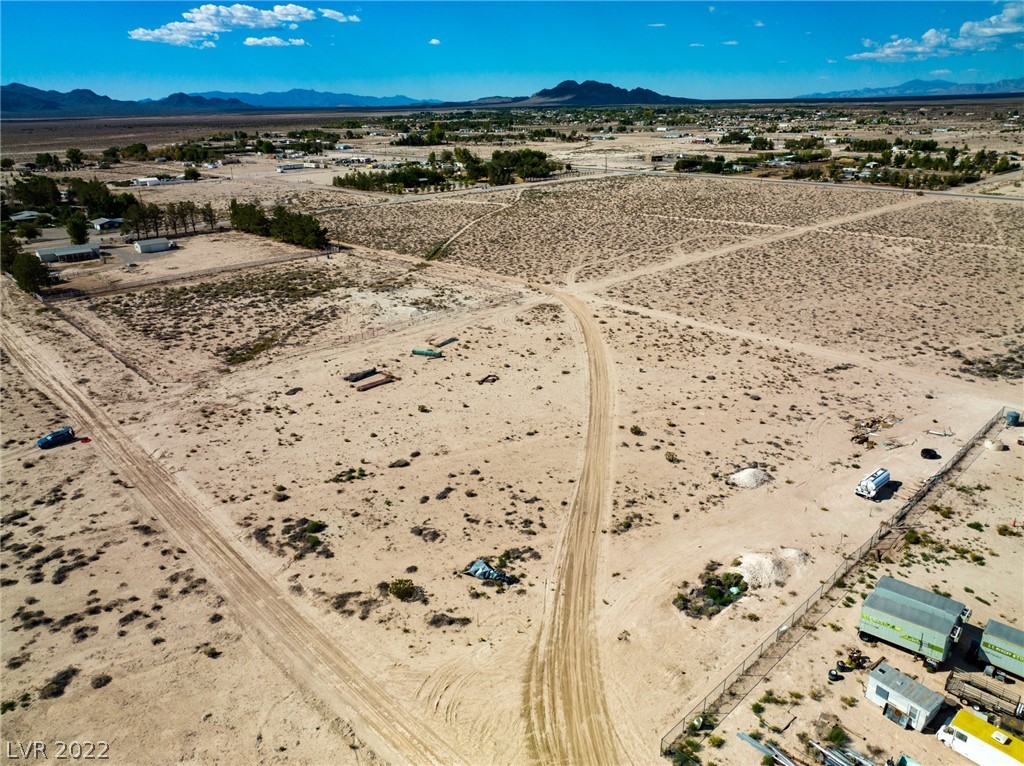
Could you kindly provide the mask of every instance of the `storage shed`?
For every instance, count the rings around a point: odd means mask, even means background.
[[[98,259],[100,255],[99,245],[90,244],[59,247],[41,248],[36,251],[36,255],[42,263],[67,263]]]
[[[983,633],[978,654],[980,659],[996,667],[1020,678],[1024,678],[1024,631],[998,621],[990,619]]]
[[[165,251],[174,247],[174,243],[165,238],[161,237],[136,241],[134,247],[137,253],[153,253]]]
[[[963,622],[970,617],[970,611],[962,603],[886,576],[878,580],[873,591],[864,602],[858,627],[859,631],[938,662],[944,662],[949,656],[952,645],[960,639]]]
[[[869,673],[866,695],[867,699],[882,708],[884,716],[904,728],[909,727],[917,731],[923,731],[943,706],[944,696],[929,689],[883,661]]]

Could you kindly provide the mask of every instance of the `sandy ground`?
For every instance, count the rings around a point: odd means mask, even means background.
[[[322,216],[352,253],[200,276],[201,264],[267,260],[292,249],[235,233],[189,238],[177,254],[145,261],[146,274],[182,275],[175,283],[42,307],[4,284],[4,513],[61,514],[52,531],[5,520],[3,662],[28,652],[31,661],[5,674],[4,700],[31,699],[2,719],[6,739],[44,736],[121,737],[117,762],[345,762],[525,763],[657,763],[659,739],[931,474],[922,446],[950,455],[1003,404],[1020,405],[1020,382],[967,378],[945,351],[994,354],[1019,326],[1020,247],[1015,203],[691,178],[614,177],[393,203],[378,194]],[[672,598],[713,560],[765,583],[712,619],[692,619],[672,606]],[[943,498],[980,504],[956,512],[994,525],[1019,500],[1020,450],[976,462],[992,492]],[[104,552],[61,584],[31,581],[31,565],[57,544]],[[879,464],[893,471],[895,494],[876,506],[853,497],[855,481]],[[1012,581],[1016,540],[985,531],[987,572]],[[33,439],[67,420],[94,441],[39,454]],[[519,578],[513,586],[495,588],[460,573],[482,556]],[[873,451],[850,443],[854,421],[893,415]],[[821,670],[806,657],[772,688],[810,691]],[[342,376],[374,366],[399,380],[359,393]],[[71,663],[82,670],[57,700],[38,699],[45,682]],[[827,696],[796,706],[794,732],[841,703]],[[268,179],[229,179],[215,184],[220,199],[244,196]],[[773,478],[753,490],[730,485],[727,476],[756,465]],[[321,206],[298,182],[282,181],[266,196]],[[135,595],[140,599],[52,631],[64,616]],[[753,752],[730,736],[718,762],[750,763]],[[166,578],[189,569],[207,582],[185,594]],[[1002,614],[1021,610],[1011,587],[995,586]],[[752,728],[748,704],[723,723],[723,731]],[[387,586],[399,578],[413,581],[413,600],[401,601]],[[953,560],[947,590],[979,567]],[[440,360],[410,355],[452,336]],[[447,241],[445,258],[423,265],[424,250]],[[29,626],[22,617],[31,606],[55,621]],[[74,628],[96,624],[100,631],[74,644]],[[104,671],[115,679],[98,690],[87,681]],[[139,709],[138,724],[122,721],[128,702]],[[136,607],[147,616],[114,626]],[[20,558],[37,537],[45,550]],[[228,715],[228,702],[252,714]]]

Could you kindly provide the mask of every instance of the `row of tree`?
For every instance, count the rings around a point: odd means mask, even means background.
[[[271,237],[280,241],[315,250],[325,249],[329,242],[326,230],[314,216],[293,212],[279,205],[274,208],[269,218],[258,203],[240,203],[232,199],[229,206],[231,224],[234,229],[263,236]]]
[[[176,234],[180,231],[188,232],[190,227],[194,233],[200,220],[211,229],[216,226],[218,219],[217,213],[209,202],[201,207],[191,200],[174,203],[169,203],[162,208],[154,203],[138,204],[127,209],[124,213],[121,231],[133,235],[136,239],[145,238],[152,234],[158,237],[171,231]]]

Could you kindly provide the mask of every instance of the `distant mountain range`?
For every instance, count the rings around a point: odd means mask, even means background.
[[[304,89],[293,89],[285,92],[268,92],[259,94],[247,92],[231,92],[213,91],[189,94],[193,96],[211,99],[236,100],[255,107],[268,108],[320,108],[405,106],[423,104],[440,104],[439,100],[415,99],[402,95],[386,97],[363,96],[347,93],[335,93]]]
[[[699,103],[694,99],[673,97],[660,94],[648,89],[636,88],[629,90],[605,83],[589,80],[580,83],[573,80],[566,80],[549,89],[543,89],[529,97],[513,97],[509,98],[497,97],[469,102],[473,104],[486,103],[501,103],[510,105],[532,107],[633,105],[633,104],[656,105],[677,105]]]
[[[54,91],[45,91],[17,83],[0,86],[0,114],[4,117],[79,117],[102,116],[156,116],[237,111],[252,108],[243,102],[232,99],[209,99],[177,92],[159,100],[135,101],[118,101],[86,89],[78,89],[65,93]]]
[[[800,99],[859,99],[913,97],[939,97],[969,95],[1005,94],[1024,93],[1024,78],[999,80],[992,83],[970,84],[959,84],[954,82],[941,80],[912,80],[895,86],[842,91],[812,93],[796,97]]]
[[[193,94],[177,93],[157,100],[121,101],[81,89],[65,93],[41,90],[17,83],[0,86],[0,116],[7,118],[54,118],[112,116],[165,116],[275,109],[377,108],[400,107],[567,107],[629,105],[682,105],[706,102],[702,100],[667,96],[645,88],[626,89],[602,82],[565,80],[553,88],[543,89],[530,96],[493,96],[465,102],[442,102],[434,100],[416,100],[406,96],[376,97],[298,89],[282,92],[254,93],[213,91]],[[939,80],[931,81],[913,80],[898,86],[809,94],[792,99],[762,100],[771,101],[976,96],[1024,93],[1024,77],[983,84],[960,84]]]

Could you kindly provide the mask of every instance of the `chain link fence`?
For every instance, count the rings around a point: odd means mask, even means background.
[[[822,603],[822,598],[885,537],[899,524],[1005,415],[1007,408],[1003,407],[994,415],[934,474],[887,520],[883,521],[871,537],[853,553],[847,555],[837,569],[754,650],[726,675],[725,679],[702,699],[661,739],[660,748],[662,755],[669,754],[673,745],[687,735],[706,736],[716,720],[731,713],[760,681],[827,612],[829,606]]]

